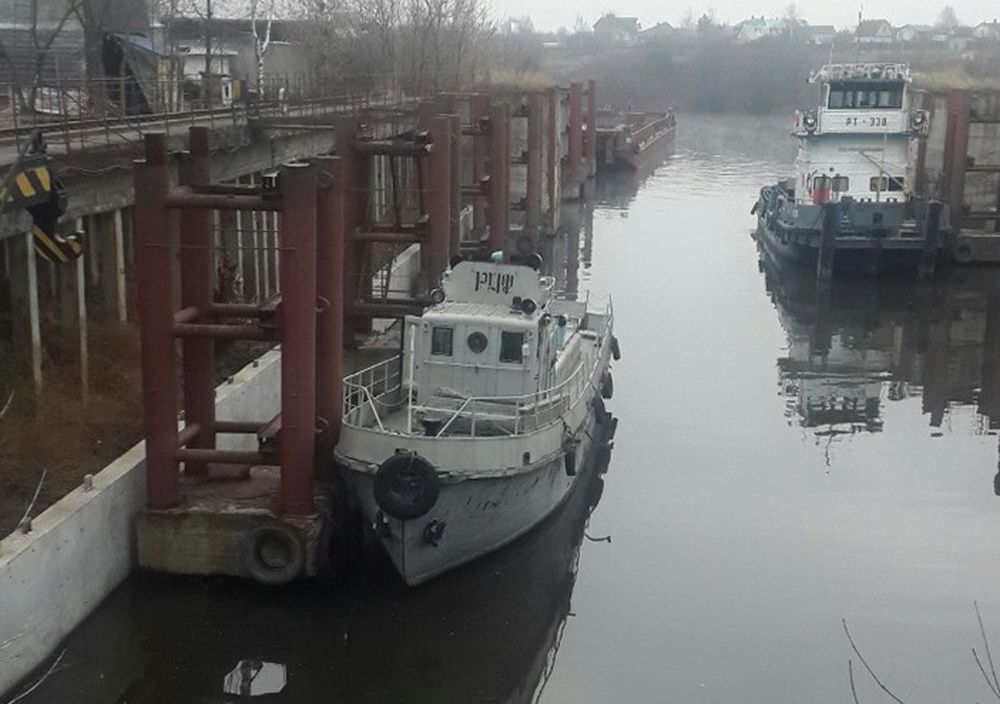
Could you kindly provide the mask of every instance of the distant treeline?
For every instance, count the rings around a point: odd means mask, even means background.
[[[723,113],[778,114],[816,105],[818,96],[816,87],[808,82],[810,72],[829,62],[892,61],[909,63],[914,71],[959,76],[966,82],[971,77],[997,75],[998,57],[977,60],[976,66],[958,55],[928,57],[915,52],[860,50],[854,44],[842,47],[814,46],[779,40],[763,39],[742,44],[731,41],[704,42],[688,46],[653,43],[611,50],[598,56],[557,56],[548,68],[558,81],[597,79],[598,103],[620,109],[660,109],[672,107],[680,111]]]

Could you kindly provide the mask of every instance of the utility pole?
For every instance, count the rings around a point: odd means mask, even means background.
[[[205,41],[205,66],[203,82],[203,90],[205,101],[205,107],[210,107],[213,101],[212,79],[211,81],[212,69],[211,59],[212,51],[212,34],[211,30],[212,12],[212,0],[206,0]]]
[[[211,75],[212,71],[211,63],[212,45],[211,23],[212,19],[212,0],[206,0],[205,44],[205,74],[207,79]]]

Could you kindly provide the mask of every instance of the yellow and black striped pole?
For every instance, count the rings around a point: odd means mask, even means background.
[[[65,210],[64,189],[49,167],[47,158],[44,153],[20,155],[19,162],[12,168],[0,189],[0,210],[10,205],[26,208],[33,218],[32,232],[36,254],[48,261],[59,263],[68,263],[78,258],[83,252],[82,232],[64,235],[59,232],[58,220]]]

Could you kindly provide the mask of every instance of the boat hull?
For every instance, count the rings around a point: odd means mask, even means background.
[[[942,228],[932,234],[929,243],[924,234],[926,207],[914,208],[912,203],[848,203],[838,204],[838,230],[835,236],[832,267],[835,275],[871,276],[907,274],[917,271],[928,257],[932,259],[937,257],[943,245]],[[822,223],[822,205],[806,205],[781,202],[779,186],[762,189],[761,196],[754,209],[758,219],[754,236],[774,260],[816,270],[823,238]],[[909,209],[915,210],[915,217],[909,217]],[[867,223],[859,227],[855,223]]]
[[[451,476],[442,482],[437,500],[430,511],[416,519],[403,520],[384,515],[376,502],[374,489],[375,475],[360,465],[342,457],[346,481],[359,502],[361,510],[404,581],[410,585],[416,585],[485,555],[509,543],[534,528],[564,502],[574,486],[578,467],[581,471],[594,445],[592,438],[602,438],[608,417],[603,408],[591,409],[579,442],[567,461],[567,452],[558,449],[541,461],[504,476],[494,473],[484,476]]]

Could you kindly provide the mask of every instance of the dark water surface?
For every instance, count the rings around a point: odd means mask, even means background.
[[[613,294],[623,360],[616,365],[613,410],[621,419],[609,473],[581,486],[559,516],[513,548],[414,591],[401,587],[382,562],[374,561],[360,580],[337,587],[306,585],[273,591],[231,581],[133,578],[70,640],[56,669],[24,702],[682,702],[851,702],[850,660],[859,702],[887,701],[853,653],[841,622],[846,620],[862,654],[890,690],[909,703],[973,702],[991,699],[970,649],[984,652],[973,604],[977,601],[995,652],[1000,653],[1000,498],[994,495],[1000,415],[1000,278],[992,271],[957,271],[926,285],[914,282],[837,283],[828,295],[818,295],[810,281],[758,265],[749,210],[760,186],[789,173],[794,151],[783,120],[686,116],[679,120],[676,153],[637,189],[601,184],[591,237],[580,241],[593,263],[580,274],[580,289]],[[244,675],[260,674],[246,692],[285,677],[281,695],[239,696],[240,660]]]

